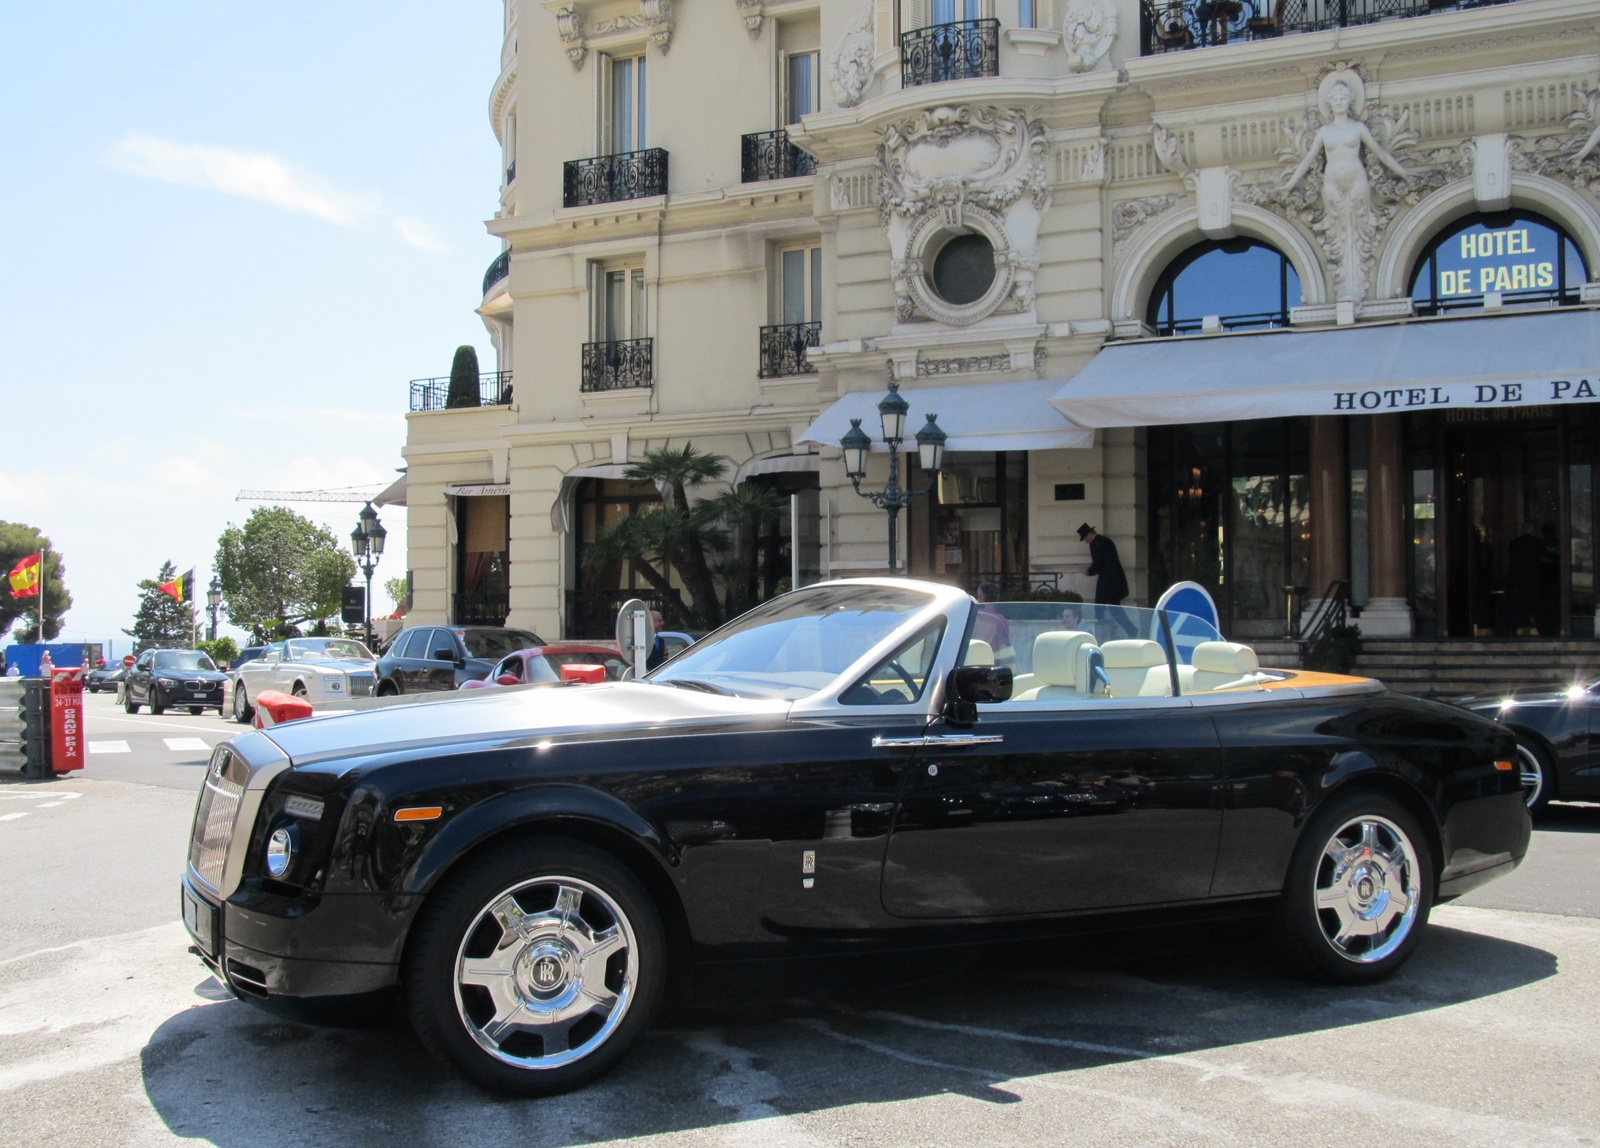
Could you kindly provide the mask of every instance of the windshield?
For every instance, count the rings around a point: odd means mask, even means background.
[[[466,646],[469,657],[496,660],[516,651],[542,645],[542,641],[532,633],[514,630],[457,630],[457,634]]]
[[[341,661],[375,661],[374,657],[361,642],[347,639],[297,639],[288,644],[291,660],[298,662]]]
[[[1188,614],[1142,608],[1070,602],[1001,602],[979,604],[962,664],[1007,666],[1013,670],[1013,703],[1088,698],[1166,697],[1218,691],[1257,690],[1273,675],[1263,674],[1251,647],[1225,641],[1211,622]]]
[[[162,651],[155,654],[153,668],[158,671],[215,671],[215,665],[207,655],[198,651]]]
[[[934,600],[930,594],[908,587],[864,585],[832,585],[791,593],[758,607],[694,645],[645,680],[747,697],[797,700],[819,691]]]

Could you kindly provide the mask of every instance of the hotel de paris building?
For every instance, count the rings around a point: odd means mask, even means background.
[[[771,486],[790,504],[731,571],[759,599],[800,581],[887,571],[888,516],[853,489],[838,442],[855,418],[875,440],[862,490],[880,490],[890,474],[876,407],[891,381],[910,402],[907,439],[933,414],[949,439],[936,481],[901,452],[900,479],[923,494],[899,520],[899,562],[912,573],[963,584],[1094,592],[1078,527],[1088,522],[1117,543],[1137,604],[1184,578],[1211,588],[1231,637],[1276,637],[1341,583],[1368,637],[1593,636],[1595,629],[1595,469],[1600,451],[1600,9],[1583,0],[689,0],[510,0],[488,118],[505,151],[498,211],[487,228],[503,242],[478,306],[499,357],[474,406],[451,406],[437,380],[413,383],[405,457],[414,623],[507,624],[553,639],[605,636],[623,598],[660,599],[627,561],[591,559],[594,538],[662,497],[622,472],[651,448],[690,444],[728,460],[724,484]]]

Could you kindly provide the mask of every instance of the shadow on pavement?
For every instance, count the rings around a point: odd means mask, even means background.
[[[1534,830],[1540,831],[1600,833],[1600,803],[1574,804],[1551,802],[1534,822]]]
[[[379,1030],[321,1029],[283,1022],[235,1000],[188,1009],[161,1025],[141,1054],[144,1089],[171,1132],[231,1147],[306,1143],[461,1143],[499,1136],[538,1146],[677,1132],[838,1107],[957,1093],[1000,1104],[1019,1100],[1006,1081],[1154,1057],[1197,1055],[1230,1046],[1410,1015],[1492,996],[1554,975],[1557,960],[1544,949],[1435,925],[1406,969],[1384,984],[1354,989],[1307,984],[1283,973],[1251,939],[1161,956],[1092,965],[1015,967],[1001,956],[987,956],[914,984],[859,978],[832,993],[790,997],[761,992],[736,1006],[669,1009],[615,1072],[580,1092],[544,1100],[508,1101],[485,1095],[430,1058],[403,1027]],[[223,990],[208,978],[196,995],[214,1001]]]

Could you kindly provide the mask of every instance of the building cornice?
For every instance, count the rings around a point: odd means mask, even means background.
[[[798,418],[811,419],[818,409],[818,403],[799,405],[761,405],[724,411],[638,414],[533,423],[519,423],[501,428],[505,441],[517,446],[564,445],[626,430],[635,438],[675,438],[696,435],[738,434],[754,430],[786,429]]]
[[[592,239],[616,239],[619,235],[687,231],[788,219],[810,219],[817,177],[809,176],[784,180],[734,185],[702,192],[680,193],[530,214],[503,216],[485,221],[490,234],[507,239],[519,250],[567,246]]]

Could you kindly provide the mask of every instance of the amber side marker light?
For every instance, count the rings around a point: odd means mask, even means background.
[[[436,820],[442,816],[443,811],[442,807],[434,806],[427,807],[413,807],[398,809],[392,814],[395,822],[415,822]]]
[[[1515,767],[1513,762],[1506,760],[1497,760],[1493,763],[1497,771],[1508,772],[1513,771]],[[398,813],[396,818],[399,819]]]

